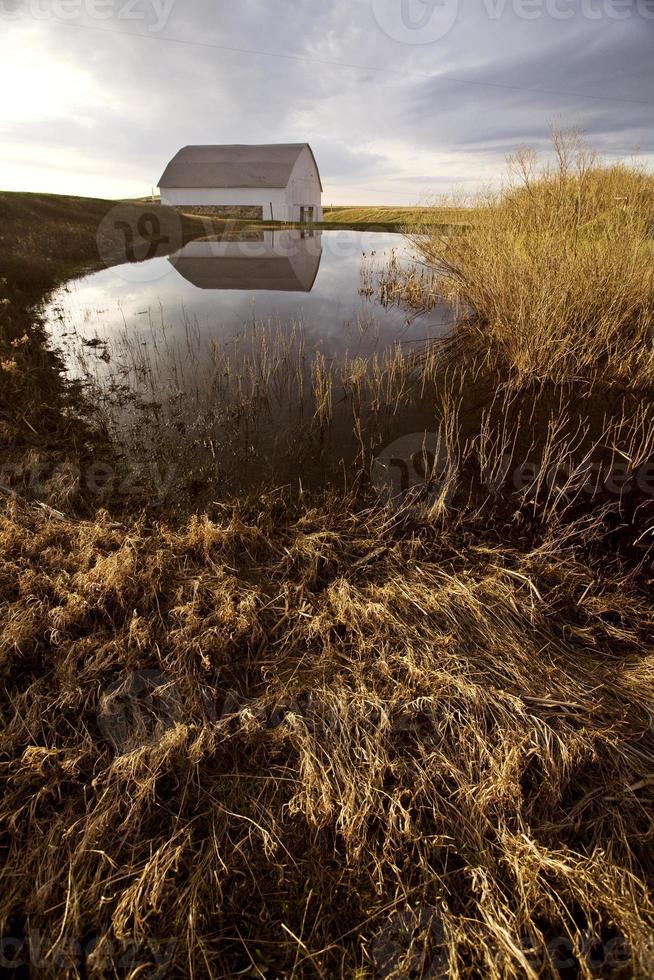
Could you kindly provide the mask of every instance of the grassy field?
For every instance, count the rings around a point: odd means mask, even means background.
[[[104,204],[0,198],[35,272],[34,289],[19,261],[6,277],[0,320],[0,439],[13,468],[0,482],[5,502],[0,512],[0,929],[5,957],[24,958],[29,940],[40,949],[39,977],[124,976],[418,978],[648,978],[654,971],[654,721],[653,482],[654,434],[651,178],[623,169],[605,167],[568,147],[563,161],[483,204],[484,217],[461,235],[421,237],[431,276],[391,267],[369,279],[387,302],[426,308],[443,295],[462,319],[450,339],[421,352],[335,366],[312,354],[300,423],[326,441],[338,409],[361,445],[357,475],[341,493],[279,487],[215,500],[186,515],[113,492],[94,498],[82,475],[112,451],[111,439],[94,424],[94,399],[66,384],[55,355],[49,355],[31,302],[70,268],[92,261]],[[388,503],[376,494],[369,478],[376,447],[367,419],[397,420],[417,398],[431,407],[441,450],[435,459],[418,450],[427,492]],[[281,378],[292,411],[288,348],[275,338],[244,373],[217,360],[216,385],[228,394],[227,415],[247,414],[247,433]],[[52,465],[37,491],[24,477],[35,457]]]
[[[402,230],[419,225],[439,226],[443,227],[468,225],[473,217],[474,209],[450,207],[378,207],[339,206],[324,208],[324,217],[323,226],[328,227],[332,224],[358,227],[374,226]]]

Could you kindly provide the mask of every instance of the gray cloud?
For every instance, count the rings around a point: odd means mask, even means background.
[[[380,28],[372,0],[274,0],[177,0],[164,32],[151,34],[147,23],[115,18],[101,23],[85,15],[78,22],[37,21],[25,16],[4,24],[5,45],[45,54],[55,63],[82,69],[93,82],[82,110],[55,109],[42,118],[1,118],[0,185],[5,161],[21,159],[44,171],[40,189],[48,189],[47,175],[63,165],[47,162],[58,154],[97,179],[99,194],[108,170],[123,177],[136,195],[149,189],[172,154],[184,143],[310,140],[320,161],[328,199],[409,203],[424,196],[431,181],[436,192],[451,184],[481,185],[499,176],[505,154],[524,142],[543,147],[552,123],[582,126],[597,149],[614,154],[654,154],[654,73],[651,56],[654,21],[639,14],[636,0],[627,19],[616,20],[606,14],[608,0],[544,1],[540,18],[531,21],[519,16],[518,0],[460,0],[457,21],[445,36],[431,44],[404,44]],[[573,18],[559,19],[552,11],[573,9]]]

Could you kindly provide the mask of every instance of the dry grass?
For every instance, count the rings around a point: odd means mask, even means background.
[[[475,219],[474,209],[458,206],[441,206],[428,204],[423,206],[405,207],[376,207],[354,206],[328,207],[324,208],[324,224],[348,225],[363,228],[367,226],[391,227],[399,229],[419,226],[436,227],[467,225]]]
[[[2,796],[0,815],[5,850],[0,910],[5,935],[40,933],[43,976],[103,976],[127,948],[147,972],[164,949],[170,957],[166,976],[404,976],[447,958],[451,977],[550,977],[567,958],[579,977],[614,974],[651,975],[654,953],[651,830],[654,807],[652,701],[654,610],[636,575],[616,561],[601,568],[591,554],[604,529],[597,521],[522,532],[519,548],[502,543],[503,529],[468,517],[415,525],[410,535],[386,512],[355,514],[342,499],[294,512],[272,496],[255,514],[231,507],[218,519],[195,518],[186,529],[117,527],[100,514],[92,524],[33,517],[14,504],[1,518]],[[88,958],[71,942],[94,943]],[[137,690],[140,677],[152,678],[150,690]]]
[[[555,163],[540,168],[531,152],[524,151],[511,160],[511,181],[503,193],[480,200],[474,225],[464,234],[446,236],[428,230],[416,239],[416,247],[435,275],[417,294],[415,275],[407,283],[409,298],[419,305],[441,296],[469,321],[468,337],[476,349],[487,352],[496,366],[510,368],[519,383],[546,378],[553,381],[599,377],[631,386],[650,385],[654,370],[654,254],[651,246],[654,223],[654,184],[652,176],[626,165],[604,166],[575,136],[554,135]]]
[[[39,938],[42,976],[103,977],[128,959],[136,976],[162,961],[169,976],[433,976],[446,960],[452,977],[532,978],[565,975],[647,977],[654,957],[651,838],[654,803],[652,713],[651,507],[634,523],[639,501],[586,494],[584,465],[607,444],[628,445],[632,469],[651,458],[653,425],[647,409],[624,398],[594,432],[547,391],[524,400],[510,388],[485,407],[466,439],[461,415],[471,378],[463,371],[442,392],[439,407],[449,471],[427,509],[389,510],[358,494],[296,500],[272,491],[246,505],[224,504],[178,528],[100,512],[87,522],[33,510],[15,499],[0,517],[1,769],[0,833],[6,861],[0,879],[0,930],[7,936]],[[397,397],[413,373],[394,356],[380,374],[350,361],[344,372],[352,401]],[[538,437],[541,471],[566,469],[555,484],[537,475],[511,496],[499,491],[503,476]],[[313,365],[320,426],[329,426],[333,377],[323,359]],[[438,369],[431,355],[411,369],[421,385],[433,384]],[[474,457],[481,480],[469,485],[466,467]]]

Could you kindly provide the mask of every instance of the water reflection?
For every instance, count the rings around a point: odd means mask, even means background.
[[[70,375],[84,382],[122,453],[138,467],[147,460],[170,475],[167,492],[182,502],[206,493],[212,501],[236,492],[250,492],[276,484],[307,488],[341,484],[368,464],[368,447],[380,448],[407,432],[434,431],[434,391],[415,380],[413,352],[420,358],[429,339],[449,333],[451,314],[442,306],[411,320],[401,308],[381,303],[377,283],[391,257],[401,265],[412,263],[411,247],[400,235],[347,232],[257,231],[245,236],[195,241],[168,258],[162,256],[143,263],[106,269],[67,284],[53,295],[43,311],[53,343],[64,355]],[[127,278],[133,268],[142,269],[142,281]]]
[[[196,241],[169,257],[105,269],[69,283],[51,297],[43,312],[54,344],[62,351],[73,376],[85,376],[89,365],[84,363],[93,353],[99,374],[115,373],[119,365],[132,379],[136,371],[134,359],[127,351],[127,345],[174,359],[185,356],[190,331],[204,345],[229,342],[252,320],[283,325],[302,324],[309,347],[321,350],[327,358],[341,359],[347,355],[367,357],[397,345],[422,346],[426,340],[449,333],[451,314],[442,306],[409,322],[404,310],[380,303],[375,286],[377,275],[392,255],[403,265],[411,262],[411,246],[398,234],[365,235],[357,232],[302,232],[298,230],[262,232],[258,230],[249,234]],[[98,360],[98,354],[105,351],[112,360]],[[140,280],[129,277],[140,270]]]
[[[173,255],[168,260],[180,275],[197,288],[215,290],[311,292],[319,271],[322,254],[322,233],[297,230],[277,231],[272,230],[239,237],[235,240],[216,239],[192,242]]]

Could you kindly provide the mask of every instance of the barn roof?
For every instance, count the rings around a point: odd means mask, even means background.
[[[168,188],[286,188],[297,159],[306,147],[314,155],[308,143],[294,144],[244,145],[207,145],[186,146],[178,152],[165,169],[158,186]]]

